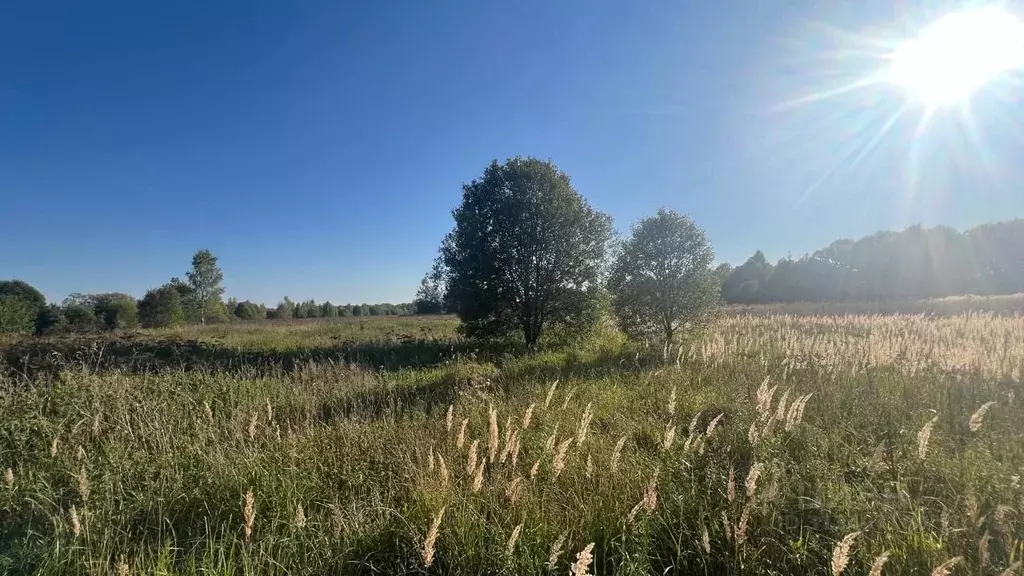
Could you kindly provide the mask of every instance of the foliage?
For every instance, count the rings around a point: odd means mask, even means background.
[[[142,326],[146,328],[167,327],[178,325],[184,322],[184,314],[179,291],[172,285],[168,284],[148,291],[139,303],[138,308]]]
[[[462,202],[453,212],[455,227],[445,238],[440,251],[440,276],[448,290],[448,299],[461,319],[467,336],[477,338],[502,337],[520,330],[528,347],[537,347],[546,326],[577,324],[596,304],[594,296],[612,230],[610,217],[593,209],[573,187],[568,176],[549,161],[517,157],[500,164],[494,160],[481,177],[464,186]]]
[[[445,312],[444,294],[439,283],[428,274],[422,279],[414,300],[415,314],[440,314]]]
[[[20,280],[0,281],[0,334],[7,333],[23,333],[32,331],[36,315],[45,308],[46,301],[42,293],[30,285]]]
[[[46,300],[43,294],[37,289],[25,282],[20,280],[9,280],[5,281],[0,281],[0,298],[12,298],[20,300],[27,304],[33,312],[40,310],[46,305]]]
[[[680,329],[696,329],[707,325],[718,302],[719,284],[712,267],[715,255],[703,230],[689,218],[670,210],[660,209],[655,216],[644,218],[633,227],[632,236],[624,241],[612,266],[608,281],[608,288],[612,296],[612,304],[621,329],[631,337],[640,339],[662,337],[666,352]]]
[[[234,316],[245,321],[256,321],[266,319],[266,309],[260,305],[258,305],[249,301],[244,301],[237,304],[233,311]]]
[[[137,302],[132,296],[121,293],[105,293],[89,295],[89,303],[99,323],[108,330],[137,328],[139,324],[139,312]]]
[[[221,310],[223,306],[220,299],[224,291],[222,284],[223,280],[223,274],[217,264],[217,259],[210,250],[204,249],[196,252],[192,260],[192,268],[187,274],[188,282],[192,291],[191,298],[192,305],[198,308],[200,323],[205,324],[212,304],[220,303]],[[213,313],[226,320],[226,309],[222,315],[219,309]]]

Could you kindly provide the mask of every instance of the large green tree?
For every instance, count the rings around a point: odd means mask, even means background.
[[[31,332],[34,328],[36,315],[43,311],[46,305],[46,300],[41,292],[27,283],[19,280],[0,281],[0,333],[9,332]]]
[[[192,268],[187,274],[189,286],[192,290],[192,296],[199,311],[200,324],[205,324],[213,303],[220,303],[224,290],[222,285],[223,279],[223,274],[217,263],[217,259],[210,250],[204,249],[196,252],[192,260]],[[215,312],[221,312],[222,303]],[[219,314],[219,316],[226,316],[226,314]]]
[[[672,210],[660,209],[655,216],[642,219],[633,227],[631,236],[624,241],[612,265],[607,287],[612,296],[612,305],[621,328],[627,335],[636,338],[662,337],[666,354],[681,329],[701,327],[707,323],[719,302],[719,281],[713,268],[714,254],[704,231],[689,218]]]
[[[156,327],[167,327],[176,325],[184,322],[184,313],[179,291],[173,286],[169,284],[148,291],[138,305],[140,319],[143,327],[149,328]]]
[[[493,162],[480,178],[464,185],[462,203],[453,212],[455,225],[442,244],[439,260],[440,276],[448,290],[449,300],[462,321],[462,328],[469,337],[500,337],[520,330],[528,346],[537,347],[546,327],[557,326],[575,329],[595,318],[596,294],[607,248],[612,232],[610,217],[592,208],[572,185],[569,176],[549,161],[517,157],[503,163]]]

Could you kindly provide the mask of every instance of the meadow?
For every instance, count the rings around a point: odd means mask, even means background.
[[[453,318],[382,318],[230,325],[4,343],[0,374],[0,571],[11,574],[854,574],[1019,574],[1024,547],[1024,415],[1016,398],[1024,398],[1024,317],[973,312],[942,316],[740,314],[727,316],[661,363],[661,351],[631,345],[611,329],[530,354],[509,346],[484,346],[460,340]]]

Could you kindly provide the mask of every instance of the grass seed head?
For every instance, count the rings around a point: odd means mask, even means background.
[[[955,566],[963,561],[963,557],[959,556],[951,558],[933,569],[930,576],[949,576]]]
[[[511,556],[515,549],[515,545],[521,533],[523,528],[523,524],[519,523],[513,530],[510,536],[506,546],[506,555]]]
[[[763,464],[759,462],[752,466],[748,473],[745,484],[747,497],[751,499],[754,495],[757,487],[757,483],[763,469]]]
[[[246,493],[244,499],[243,513],[244,523],[244,530],[246,541],[249,541],[254,527],[254,523],[256,515],[255,502],[254,496],[251,488],[249,488]]]
[[[80,536],[82,529],[80,519],[76,508],[73,504],[70,509],[69,516],[74,536],[76,537]]]
[[[938,415],[936,415],[922,427],[918,434],[918,455],[920,459],[926,458],[929,444],[933,429],[938,419]]]
[[[488,447],[489,459],[491,463],[495,462],[497,457],[499,446],[499,430],[497,420],[497,412],[493,407],[489,407],[489,440]]]
[[[446,431],[451,432],[452,427],[453,423],[454,411],[454,404],[450,404],[447,410],[446,417]]]
[[[555,380],[552,384],[547,394],[544,405],[544,410],[548,409],[551,401],[552,400],[559,382],[559,380]]]
[[[874,559],[871,569],[868,576],[881,576],[883,569],[889,558],[892,552],[885,551]]]
[[[617,442],[614,448],[610,461],[610,469],[613,474],[617,472],[618,467],[624,445],[627,439],[627,435],[623,435]]]
[[[851,555],[852,547],[856,538],[861,534],[858,530],[847,535],[837,543],[833,551],[831,566],[832,576],[840,576],[848,565]]]
[[[469,421],[469,418],[465,418],[461,423],[459,432],[456,441],[456,448],[461,450],[465,442],[466,437],[466,433]]]
[[[981,427],[983,425],[986,414],[995,403],[993,400],[985,403],[973,413],[969,421],[969,427],[972,432],[977,432]]]
[[[525,412],[522,421],[521,427],[523,431],[527,430],[532,420],[533,412],[537,403],[531,403]]]
[[[593,560],[593,549],[596,544],[592,542],[585,547],[582,551],[577,554],[577,559],[571,569],[572,576],[589,576],[589,568]]]
[[[468,451],[466,469],[467,476],[472,477],[476,470],[478,457],[477,453],[479,442],[479,440],[474,440],[470,446]]]
[[[11,467],[7,467],[4,473],[5,482],[9,490],[13,490],[15,480],[13,471]]]
[[[564,532],[553,542],[549,552],[549,558],[546,564],[548,570],[554,570],[559,558],[562,554],[565,541],[568,535],[568,532]]]
[[[425,538],[422,553],[422,557],[425,567],[429,567],[433,564],[436,543],[439,533],[439,529],[446,509],[443,506],[435,516]]]
[[[567,453],[569,447],[573,441],[573,438],[568,438],[560,444],[553,460],[553,468],[554,476],[557,478],[564,468],[567,460]]]

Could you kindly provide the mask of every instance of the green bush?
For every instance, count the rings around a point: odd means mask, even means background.
[[[184,322],[184,312],[179,291],[169,284],[158,288],[149,290],[138,304],[139,315],[143,327],[149,328],[174,326]]]

